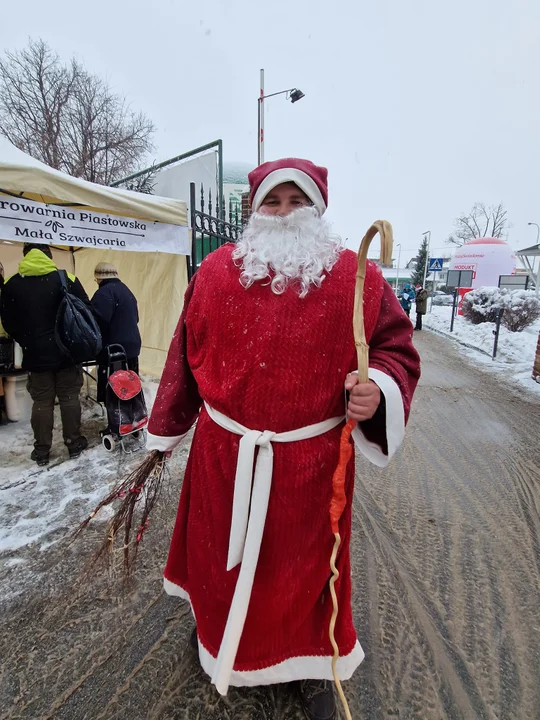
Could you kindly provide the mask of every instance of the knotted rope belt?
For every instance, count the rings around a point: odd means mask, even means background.
[[[326,433],[345,421],[343,416],[331,418],[322,422],[284,433],[277,433],[267,430],[252,430],[229,418],[205,403],[206,412],[214,422],[228,431],[241,436],[236,469],[231,526],[228,552],[227,571],[242,563],[212,679],[218,691],[224,696],[227,692],[248,609],[264,530],[272,481],[273,463],[272,443],[289,443],[316,437]],[[259,449],[254,467],[255,448]]]

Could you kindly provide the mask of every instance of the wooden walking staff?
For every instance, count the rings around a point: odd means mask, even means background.
[[[334,585],[340,575],[335,563],[341,540],[339,529],[339,521],[346,505],[345,484],[346,470],[353,451],[351,434],[357,422],[349,419],[341,432],[339,461],[332,480],[333,494],[330,506],[330,518],[335,540],[330,561],[332,576],[330,580],[330,590],[333,606],[329,629],[329,636],[334,652],[332,660],[332,671],[335,683],[347,720],[353,720],[337,673],[337,662],[339,658],[339,648],[336,642],[334,633],[338,612],[338,602]],[[365,337],[363,293],[366,274],[367,253],[372,240],[378,232],[381,239],[380,259],[383,265],[390,264],[393,244],[392,226],[387,221],[379,220],[371,225],[364,237],[359,248],[355,290],[353,321],[354,339],[357,352],[359,383],[369,383],[369,348]]]

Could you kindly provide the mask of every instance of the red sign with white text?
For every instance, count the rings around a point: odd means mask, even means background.
[[[462,307],[464,295],[472,290],[474,288],[469,287],[467,288],[458,288],[458,295],[459,297],[457,309],[457,314],[461,316],[463,315],[463,312]]]

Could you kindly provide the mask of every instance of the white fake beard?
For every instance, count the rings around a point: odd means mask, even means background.
[[[240,282],[246,289],[252,286],[255,282],[269,280],[272,292],[278,295],[284,293],[289,285],[294,285],[300,297],[304,298],[312,287],[320,287],[327,272],[331,270],[344,247],[339,237],[331,233],[329,224],[312,206],[300,208],[283,217],[258,213],[252,215],[232,255],[234,261],[243,261],[237,264],[241,266]]]

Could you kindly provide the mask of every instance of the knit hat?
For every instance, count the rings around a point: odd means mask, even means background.
[[[258,211],[267,195],[278,185],[289,182],[296,184],[307,196],[322,215],[327,208],[328,200],[328,187],[327,180],[328,172],[326,168],[317,166],[308,160],[293,158],[287,158],[279,160],[267,162],[254,169],[248,176],[250,187],[250,201],[251,207],[254,212]]]
[[[97,280],[102,280],[116,278],[118,277],[118,272],[115,266],[112,264],[104,262],[100,262],[95,268],[94,275]]]

